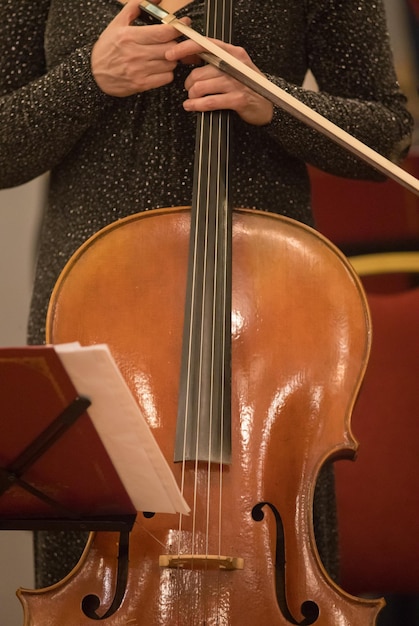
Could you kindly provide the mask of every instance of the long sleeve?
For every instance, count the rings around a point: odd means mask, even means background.
[[[17,3],[7,0],[1,3],[0,18],[0,187],[9,187],[21,184],[49,170],[59,163],[101,112],[108,98],[97,88],[90,71],[90,45],[81,46],[47,72],[44,51],[44,42],[49,4],[49,0],[23,0]]]
[[[309,0],[308,5],[306,40],[307,44],[307,64],[317,82],[318,91],[310,91],[274,76],[268,76],[273,82],[305,104],[392,161],[397,163],[405,156],[409,147],[413,122],[406,108],[406,100],[401,92],[396,78],[383,8],[381,4],[367,0],[332,0],[328,2]],[[380,178],[381,176],[333,142],[277,108],[273,120],[266,131],[276,138],[288,153],[330,173],[357,178]]]

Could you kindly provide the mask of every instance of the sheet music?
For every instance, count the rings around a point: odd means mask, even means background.
[[[107,345],[101,344],[84,347],[77,343],[54,345],[55,350],[68,373],[78,393],[89,398],[92,403],[88,413],[137,511],[145,511],[188,514],[190,510],[179,489],[173,474],[156,441],[136,401],[118,368]]]

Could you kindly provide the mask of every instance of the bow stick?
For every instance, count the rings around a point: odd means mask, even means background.
[[[183,35],[201,46],[206,51],[200,54],[203,60],[232,76],[304,123],[320,132],[348,150],[387,176],[395,180],[419,196],[419,180],[333,123],[274,84],[263,75],[249,67],[209,39],[182,22],[174,15],[147,0],[142,0],[139,4],[140,8],[155,19],[165,24],[170,24]]]

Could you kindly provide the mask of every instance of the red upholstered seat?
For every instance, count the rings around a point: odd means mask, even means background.
[[[356,595],[367,593],[390,594],[394,593],[419,594],[419,287],[404,292],[368,295],[373,325],[373,342],[370,362],[352,418],[352,430],[360,445],[356,462],[340,461],[336,464],[336,483],[341,553],[341,584],[344,589]]]

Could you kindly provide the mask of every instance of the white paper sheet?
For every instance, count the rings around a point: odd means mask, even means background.
[[[190,510],[178,487],[173,474],[156,441],[140,409],[113,358],[107,345],[102,344],[84,347],[77,343],[54,345],[55,349],[70,377],[79,395],[87,396],[92,403],[88,410],[89,415],[137,511],[145,511],[188,514]]]

